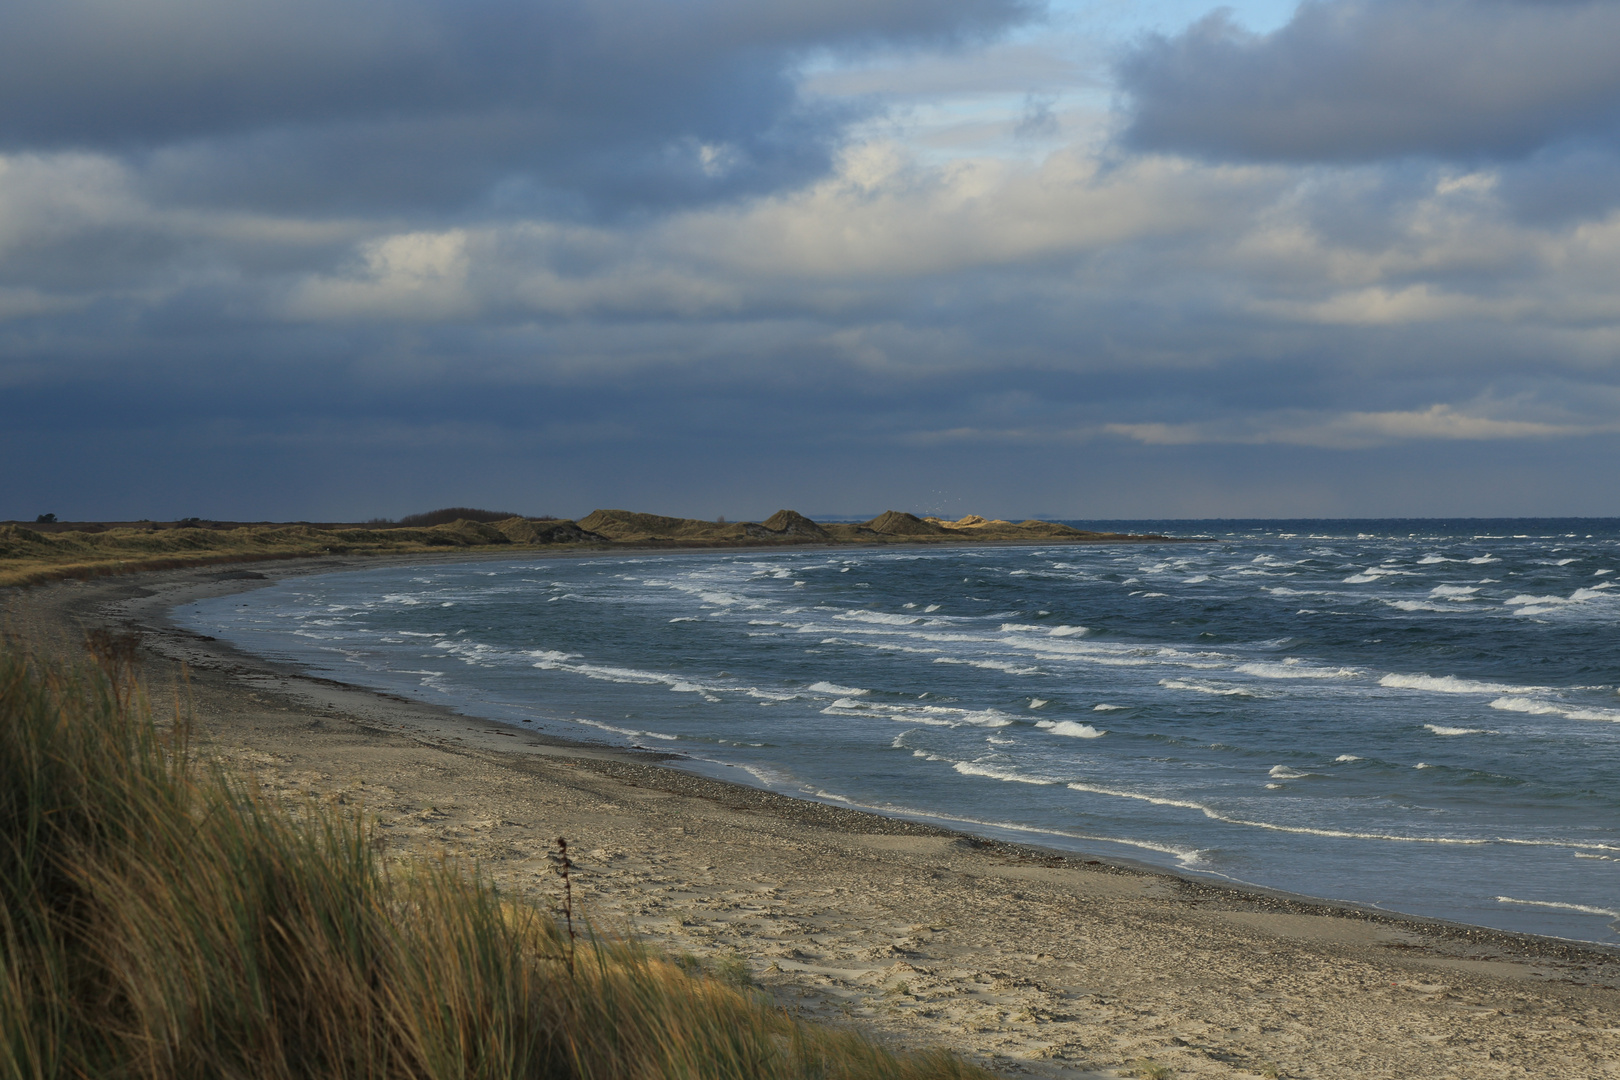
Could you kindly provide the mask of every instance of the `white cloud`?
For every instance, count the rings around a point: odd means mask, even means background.
[[[1207,444],[1272,444],[1347,449],[1418,440],[1460,440],[1477,441],[1537,438],[1552,438],[1620,431],[1620,421],[1602,425],[1547,422],[1473,415],[1442,403],[1424,409],[1342,413],[1263,415],[1228,421],[1116,423],[1102,425],[1102,432],[1149,445],[1184,446]]]

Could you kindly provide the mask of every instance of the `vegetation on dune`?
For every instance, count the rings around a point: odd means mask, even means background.
[[[0,1076],[44,1080],[60,1077],[428,1078],[878,1078],[908,1080],[988,1076],[944,1052],[894,1055],[851,1029],[811,1026],[774,1007],[762,995],[611,937],[587,936],[577,948],[552,917],[503,898],[475,875],[444,861],[383,865],[368,824],[336,804],[276,802],[243,778],[194,759],[185,715],[160,728],[131,675],[132,646],[105,637],[96,646],[97,663],[70,668],[33,659],[13,640],[0,644]]]
[[[396,524],[401,527],[424,528],[453,523],[462,520],[489,524],[523,517],[509,512],[492,511],[466,507],[450,507],[418,514],[408,515],[399,519]]]
[[[66,577],[85,577],[219,562],[302,557],[330,554],[396,554],[479,546],[630,545],[662,547],[770,546],[821,543],[1056,542],[1161,539],[1085,532],[1062,525],[1032,520],[1016,523],[970,516],[954,522],[891,511],[863,523],[817,523],[793,511],[781,510],[762,523],[711,521],[600,509],[577,522],[549,517],[525,518],[462,507],[406,517],[398,523],[374,522],[364,526],[321,526],[306,524],[225,525],[191,519],[161,527],[154,523],[107,527],[95,523],[49,524],[47,530],[12,524],[0,526],[0,588]]]
[[[0,586],[26,584],[61,577],[83,577],[220,562],[289,558],[330,554],[393,554],[498,545],[602,541],[579,530],[572,522],[512,518],[490,524],[462,519],[430,527],[322,528],[303,524],[242,526],[228,529],[197,527],[151,528],[114,528],[101,531],[37,531],[24,526],[0,525]]]

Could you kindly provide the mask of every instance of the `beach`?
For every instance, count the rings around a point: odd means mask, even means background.
[[[141,635],[146,681],[160,707],[185,674],[205,747],[286,795],[339,800],[371,813],[389,854],[444,854],[472,860],[505,891],[553,906],[561,893],[546,857],[561,835],[577,853],[576,896],[596,924],[632,930],[657,946],[719,960],[741,957],[760,987],[808,1015],[863,1025],[902,1046],[946,1045],[1001,1073],[1049,1076],[1109,1076],[1144,1058],[1184,1076],[1391,1077],[1620,1076],[1620,954],[1605,948],[1399,917],[1254,890],[1229,889],[1145,868],[988,841],[925,825],[799,800],[662,766],[657,755],[555,740],[430,706],[303,675],[171,626],[164,613],[184,601],[245,590],[284,575],[375,566],[382,561],[331,557],[238,568],[196,568],[35,587],[7,599],[9,627],[39,640],[74,641],[89,625],[133,629]]]

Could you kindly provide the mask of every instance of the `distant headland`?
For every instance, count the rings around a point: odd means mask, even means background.
[[[1035,519],[1016,522],[971,515],[953,521],[890,510],[864,522],[817,522],[792,510],[781,510],[761,522],[732,522],[672,517],[621,510],[597,510],[578,520],[523,516],[456,506],[394,521],[355,523],[222,522],[192,518],[168,522],[60,522],[47,513],[34,522],[0,523],[0,587],[201,564],[332,555],[403,554],[461,548],[561,549],[767,547],[806,545],[1164,542],[1172,537],[1095,532]]]

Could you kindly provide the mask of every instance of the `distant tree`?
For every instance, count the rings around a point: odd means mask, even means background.
[[[57,522],[57,515],[52,513],[39,514],[36,518],[36,523],[44,524]]]

